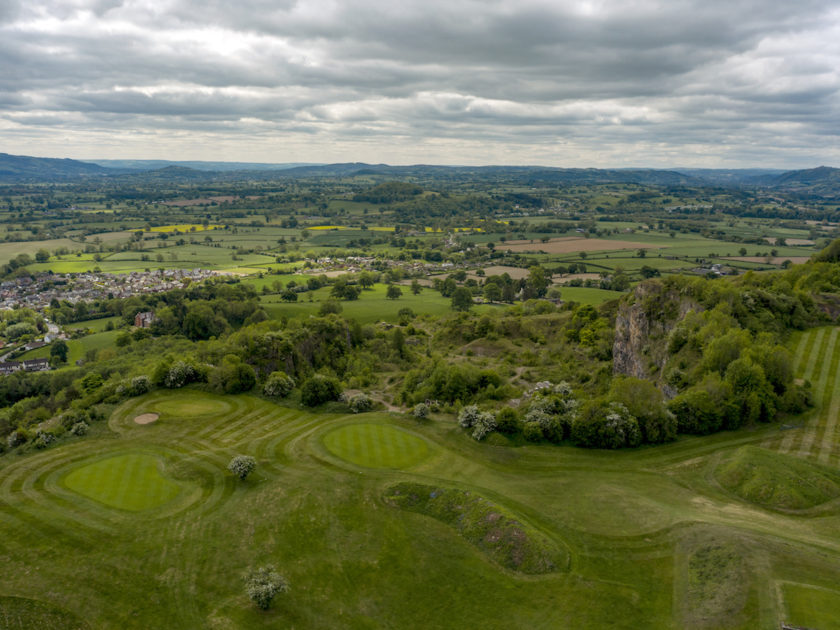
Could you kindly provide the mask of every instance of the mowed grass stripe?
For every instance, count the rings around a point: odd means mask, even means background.
[[[818,390],[820,394],[820,411],[808,423],[803,435],[798,455],[806,456],[811,454],[811,449],[819,429],[833,408],[837,412],[836,406],[831,394],[834,390],[834,383],[838,366],[838,358],[835,354],[835,349],[838,332],[837,327],[831,331],[825,358],[822,362],[823,368],[820,375],[820,381]]]
[[[835,378],[831,390],[827,393],[830,397],[831,403],[828,407],[827,417],[821,419],[822,438],[818,443],[818,460],[820,463],[827,464],[834,449],[838,414],[840,414],[840,376],[840,357],[835,357]]]
[[[822,328],[816,331],[810,331],[804,334],[802,342],[799,344],[805,343],[804,355],[799,362],[795,362],[795,368],[798,368],[797,372],[803,379],[808,380],[812,379],[818,356],[825,349],[822,342],[826,330]],[[778,450],[782,453],[790,453],[797,438],[801,438],[801,431],[788,431],[788,433],[782,441]]]

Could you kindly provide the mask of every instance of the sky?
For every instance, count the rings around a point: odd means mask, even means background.
[[[0,152],[48,157],[285,162],[359,162],[401,164],[527,164],[569,167],[750,167],[807,168],[821,165],[840,166],[840,0],[387,0],[0,0]]]

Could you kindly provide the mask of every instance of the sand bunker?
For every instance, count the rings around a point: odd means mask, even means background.
[[[134,418],[134,422],[140,425],[145,425],[150,424],[158,420],[160,414],[152,413],[146,413],[137,416]]]

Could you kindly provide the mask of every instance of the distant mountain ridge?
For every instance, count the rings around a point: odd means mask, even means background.
[[[290,163],[273,164],[265,163],[148,160],[101,160],[90,162],[68,159],[40,158],[0,153],[0,182],[41,181],[101,178],[149,178],[162,181],[232,181],[245,178],[259,180],[377,175],[382,177],[413,179],[435,178],[440,180],[469,178],[488,182],[501,179],[523,185],[542,186],[580,184],[623,183],[657,186],[705,186],[776,190],[800,196],[840,200],[840,169],[823,166],[811,169],[787,171],[771,169],[642,169],[557,168],[541,166],[465,166],[419,165],[397,166],[356,162],[328,164]]]
[[[0,181],[67,179],[102,176],[107,174],[108,170],[101,166],[71,159],[43,158],[11,155],[4,153],[0,153]]]

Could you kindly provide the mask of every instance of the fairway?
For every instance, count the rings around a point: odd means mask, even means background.
[[[84,621],[90,628],[463,628],[666,628],[777,628],[782,620],[823,628],[837,627],[840,613],[822,593],[840,578],[837,498],[794,513],[764,508],[750,494],[750,475],[735,479],[745,498],[715,482],[715,470],[745,453],[747,467],[776,461],[777,440],[802,431],[780,431],[777,426],[680,439],[669,445],[622,452],[601,452],[549,445],[501,446],[474,442],[451,418],[436,417],[420,423],[403,415],[317,413],[248,395],[220,396],[188,388],[158,391],[123,402],[96,435],[20,457],[0,457],[0,551],[6,560],[4,594],[25,598]],[[266,613],[252,606],[242,592],[242,572],[267,563],[275,564],[290,581],[291,590]],[[258,468],[243,482],[226,470],[236,454],[254,456]],[[805,332],[805,348],[822,348],[835,329]],[[417,505],[397,505],[394,488],[418,487]],[[163,414],[156,424],[140,427],[134,418],[155,410]],[[823,350],[812,371],[837,363]],[[762,444],[771,454],[753,458],[751,448]],[[811,468],[788,471],[807,479]],[[831,419],[820,406],[812,417]],[[821,431],[810,444],[822,444]]]
[[[372,424],[353,424],[336,429],[324,436],[324,443],[329,451],[339,457],[356,465],[373,468],[407,468],[418,463],[428,456],[428,448],[425,441],[401,430],[384,425]]]
[[[814,587],[798,584],[785,584],[782,589],[787,616],[786,622],[797,626],[822,630],[840,630],[840,591]]]
[[[66,476],[64,482],[68,488],[82,495],[114,508],[135,512],[155,508],[168,502],[179,494],[180,489],[177,484],[162,476],[159,470],[162,462],[154,456],[143,454],[126,454],[109,458],[77,468]]]

